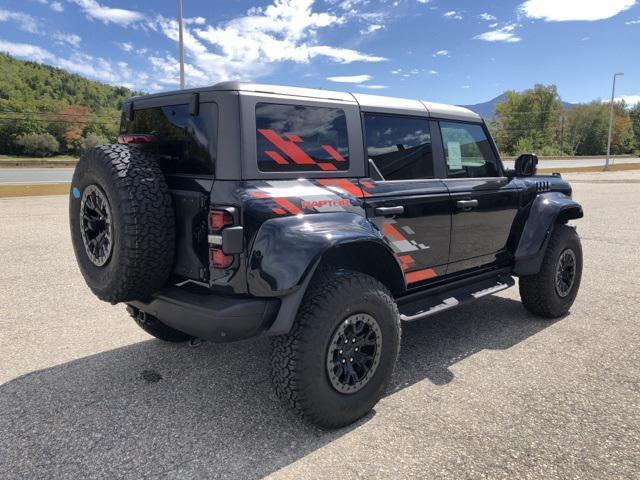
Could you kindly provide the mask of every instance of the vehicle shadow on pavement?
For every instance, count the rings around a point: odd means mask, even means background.
[[[204,344],[198,348],[149,340],[25,375],[0,386],[0,477],[11,478],[165,477],[174,478],[255,478],[264,476],[290,464],[368,422],[375,413],[353,426],[334,432],[325,432],[307,424],[281,406],[271,392],[269,380],[269,343],[266,337],[233,344]],[[517,301],[495,297],[416,323],[404,325],[402,351],[389,394],[426,379],[437,385],[444,385],[453,380],[450,366],[479,351],[508,349],[552,324],[529,315]]]

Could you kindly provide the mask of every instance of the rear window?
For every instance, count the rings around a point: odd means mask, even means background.
[[[259,170],[265,172],[326,171],[343,171],[349,169],[349,157],[347,127],[345,112],[341,109],[335,108],[263,103],[257,103],[256,108],[256,118],[257,158]]]
[[[168,173],[193,174],[214,174],[216,156],[218,111],[216,103],[201,103],[198,116],[190,116],[188,105],[178,105],[136,110],[132,121],[128,121],[124,115],[121,125],[121,134],[142,134],[151,136],[151,142],[143,146],[158,155],[163,172]]]

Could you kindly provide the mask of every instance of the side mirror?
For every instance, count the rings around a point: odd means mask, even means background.
[[[515,170],[516,176],[532,176],[536,174],[537,170],[538,158],[536,154],[529,153],[527,154],[523,154],[518,157],[515,162]]]

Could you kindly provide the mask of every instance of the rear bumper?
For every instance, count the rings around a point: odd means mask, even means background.
[[[204,289],[191,289],[176,287],[168,287],[153,295],[148,301],[134,301],[127,304],[133,308],[133,315],[141,311],[157,318],[163,323],[182,332],[201,338],[216,342],[226,342],[244,339],[259,335],[269,328],[277,316],[281,300],[273,298],[249,298],[234,296],[226,296],[209,292]]]

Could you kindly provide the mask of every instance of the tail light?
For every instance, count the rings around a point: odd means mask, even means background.
[[[210,267],[220,269],[226,269],[232,266],[235,260],[236,254],[242,253],[243,241],[243,227],[236,225],[238,216],[236,208],[230,207],[225,208],[214,208],[209,211],[208,219],[209,241],[209,259]]]
[[[209,214],[209,230],[215,233],[222,231],[227,226],[233,225],[234,221],[233,217],[231,213],[225,210],[211,210]]]
[[[119,144],[146,144],[151,143],[153,139],[152,135],[142,134],[120,134],[117,140]]]
[[[233,255],[228,255],[223,252],[222,248],[209,248],[209,254],[210,266],[217,268],[223,269],[227,268],[233,264],[234,259]]]

